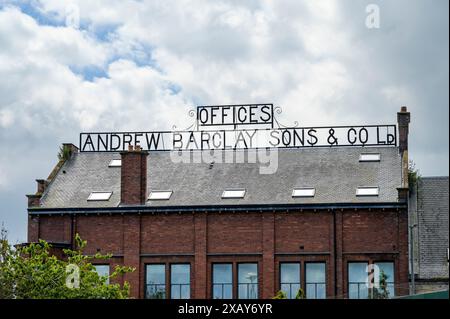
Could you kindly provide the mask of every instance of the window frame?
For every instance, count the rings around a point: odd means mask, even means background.
[[[144,280],[144,299],[168,299],[168,296],[170,292],[168,292],[168,283],[167,268],[166,263],[162,262],[156,262],[152,263],[145,263],[144,266],[145,273]],[[148,286],[151,285],[160,286],[163,284],[150,284],[147,283],[148,275],[147,267],[150,266],[154,266],[157,265],[164,266],[164,298],[147,298],[148,292]]]
[[[245,188],[227,188],[222,192],[221,199],[244,199],[246,194],[247,194],[247,189]],[[243,191],[243,192],[242,196],[225,196],[225,193],[228,192],[236,192],[238,191]]]
[[[110,264],[106,263],[97,263],[99,264],[93,263],[92,266],[94,266],[95,269],[98,266],[107,266],[108,268],[108,275],[106,283],[108,286],[110,283],[110,279],[109,281],[111,274],[111,268]],[[96,271],[100,278],[100,274],[97,271],[97,269],[94,270]]]
[[[108,165],[108,167],[112,168],[115,167],[121,167],[122,165],[122,160],[120,159],[111,159]],[[120,165],[116,164],[120,161]]]
[[[214,265],[230,265],[231,267],[231,299],[235,299],[235,287],[237,283],[236,281],[235,283],[234,264],[236,263],[229,261],[231,262],[227,262],[225,261],[223,262],[211,262],[211,285],[210,289],[211,293],[211,299],[220,300],[228,300],[224,298],[223,297],[223,292],[222,294],[222,298],[214,298],[214,284],[215,286],[214,279]],[[225,284],[221,283],[219,284],[223,285]]]
[[[356,189],[356,196],[359,197],[375,197],[379,196],[380,190],[381,189],[377,186],[358,186]],[[369,189],[376,189],[376,194],[359,194],[359,191],[364,189],[368,190]]]
[[[147,196],[147,201],[161,201],[170,200],[170,199],[173,194],[173,190],[150,190],[148,197]],[[169,193],[169,196],[162,198],[151,198],[152,194],[156,194],[154,193]]]
[[[327,297],[327,292],[328,274],[327,269],[328,271],[328,265],[327,261],[304,261],[304,288],[305,298],[308,299],[326,299]],[[315,292],[315,297],[317,297],[317,284],[324,284],[325,288],[324,287],[325,294],[325,298],[308,298],[307,287],[308,284],[307,279],[307,265],[310,264],[323,264],[325,268],[324,273],[325,277],[324,282],[317,283],[313,283],[316,285]]]
[[[256,286],[257,290],[256,295],[256,299],[259,299],[260,294],[259,267],[259,262],[254,262],[248,261],[250,262],[237,262],[236,265],[236,299],[249,300],[251,298],[241,298],[239,295],[239,284],[240,286],[239,277],[239,266],[242,265],[248,264],[252,264],[256,265],[256,280],[257,278]],[[241,283],[248,285],[253,283]],[[249,294],[247,290],[247,292],[247,297]]]
[[[315,197],[316,192],[316,188],[314,187],[294,187],[292,193],[292,198],[311,198]],[[296,191],[312,191],[312,194],[308,194],[296,195],[295,194]]]
[[[109,201],[111,198],[113,194],[113,191],[91,191],[87,199],[87,201],[93,202],[100,201]],[[93,199],[91,198],[93,194],[109,194],[108,198],[97,199]]]
[[[359,162],[363,162],[361,163],[368,162],[381,162],[381,153],[360,153],[359,160]],[[376,159],[365,159],[362,157],[367,156],[375,156],[375,155],[379,157]]]
[[[278,271],[279,281],[278,279],[279,286],[279,290],[283,291],[282,286],[284,284],[290,284],[290,285],[295,284],[297,283],[283,283],[282,280],[281,272],[282,268],[281,265],[284,264],[298,264],[299,266],[299,282],[298,284],[301,290],[302,289],[303,290],[302,274],[303,270],[303,266],[301,261],[278,261]],[[292,297],[287,299],[295,299],[296,294],[295,296],[290,295]],[[291,286],[290,289],[292,289]]]
[[[378,260],[372,260],[371,263],[376,265],[379,263],[391,263],[393,267],[393,281],[387,281],[388,286],[390,284],[394,285],[393,286],[393,295],[389,295],[389,298],[395,297],[396,295],[396,282],[395,278],[396,274],[396,264],[395,260],[389,260],[382,259]]]
[[[166,272],[168,266],[168,271],[169,275],[166,281],[168,280],[168,292],[169,292],[166,299],[183,300],[187,300],[192,298],[192,293],[191,288],[192,288],[191,284],[192,280],[192,266],[190,262],[172,262],[174,263],[170,263],[166,264]],[[176,266],[174,265],[188,265],[189,267],[189,283],[187,284],[173,284],[172,281],[172,266]],[[189,298],[172,298],[172,286],[174,285],[188,285],[189,287]]]

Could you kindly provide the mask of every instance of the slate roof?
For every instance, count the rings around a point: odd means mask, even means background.
[[[447,250],[449,246],[449,176],[445,177],[422,177],[419,182],[417,194],[418,194],[417,204],[418,226],[419,262],[419,276],[421,279],[444,278],[449,278]]]
[[[169,152],[150,152],[148,159],[148,190],[173,190],[170,200],[148,201],[147,206],[154,206],[243,205],[276,204],[323,204],[346,203],[396,203],[398,195],[396,188],[401,186],[401,161],[397,147],[342,147],[337,148],[278,149],[278,168],[274,174],[260,174],[260,166],[268,166],[260,163],[221,163],[217,159],[211,168],[210,161],[202,163],[174,163]],[[120,167],[107,167],[111,159],[120,159],[120,153],[86,153],[74,154],[62,167],[43,195],[40,208],[76,208],[99,207],[116,207],[120,205]],[[222,192],[228,188],[246,188],[246,196],[242,199],[221,199]],[[315,196],[310,198],[292,198],[293,187],[314,187],[316,191]],[[379,186],[379,196],[361,197],[355,196],[358,186]],[[89,194],[95,191],[113,191],[110,201],[87,201]],[[359,162],[360,153],[381,153],[381,162]],[[224,154],[246,155],[246,151],[223,151],[218,153],[222,159]]]

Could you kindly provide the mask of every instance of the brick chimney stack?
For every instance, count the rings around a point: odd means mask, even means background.
[[[407,107],[402,105],[401,110],[401,111],[397,113],[397,118],[399,130],[399,143],[400,153],[404,153],[403,152],[408,150],[408,138],[409,130],[410,116],[410,112],[407,112]]]
[[[408,112],[406,106],[402,106],[400,112],[397,113],[397,118],[399,134],[399,151],[401,156],[402,162],[402,185],[398,188],[399,196],[399,201],[407,201],[408,197],[409,184],[408,179],[409,158],[408,157],[408,140],[410,117],[410,112]]]
[[[148,152],[142,150],[140,146],[134,146],[130,145],[127,151],[121,152],[121,158],[122,162],[121,167],[121,205],[129,206],[132,205],[144,205],[147,199],[147,160]]]

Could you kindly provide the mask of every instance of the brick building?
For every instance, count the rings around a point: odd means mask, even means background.
[[[409,113],[403,108],[398,114],[399,144],[394,147],[359,147],[278,149],[278,170],[272,175],[261,175],[253,163],[173,163],[168,152],[146,152],[138,148],[123,152],[81,152],[74,145],[66,144],[71,150],[71,156],[57,165],[47,180],[38,180],[38,193],[28,196],[28,242],[42,238],[60,247],[72,247],[76,232],[89,243],[85,252],[92,255],[99,251],[113,254],[112,263],[98,268],[106,272],[117,263],[135,267],[136,271],[121,278],[130,282],[132,296],[139,298],[272,298],[280,288],[293,298],[301,287],[309,298],[367,298],[369,293],[366,284],[368,264],[375,264],[386,273],[390,296],[408,294],[408,233],[407,178]],[[235,156],[248,156],[248,150],[224,150]]]

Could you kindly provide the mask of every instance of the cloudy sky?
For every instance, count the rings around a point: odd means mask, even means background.
[[[301,125],[395,124],[397,111],[405,104],[411,112],[410,154],[423,176],[448,175],[449,134],[449,4],[448,0],[412,0],[272,1],[192,1],[56,0],[0,1],[0,220],[9,230],[12,241],[24,241],[26,237],[26,194],[35,193],[35,178],[46,178],[57,161],[58,146],[64,142],[78,143],[78,132],[86,131],[171,129],[173,125],[182,126],[188,124],[187,112],[197,104],[226,104],[271,102],[283,108],[282,120],[287,124],[297,119]],[[368,28],[366,7],[373,2],[379,7],[379,28]]]

